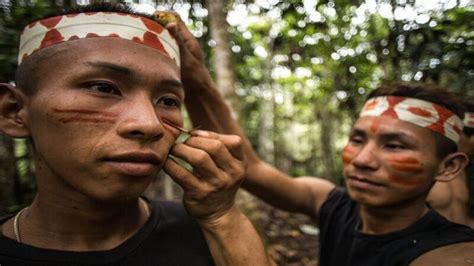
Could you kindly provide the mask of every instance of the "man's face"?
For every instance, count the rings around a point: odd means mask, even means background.
[[[363,117],[358,119],[351,132],[348,143],[342,153],[342,157],[348,192],[355,201],[368,206],[393,206],[411,202],[415,200],[423,201],[430,188],[436,173],[439,161],[436,157],[435,138],[430,131],[407,122],[384,116],[382,117]]]
[[[114,201],[137,197],[143,192],[162,167],[167,158],[168,151],[174,142],[177,132],[162,123],[163,118],[176,124],[182,124],[182,115],[180,109],[184,96],[180,81],[179,69],[171,60],[152,48],[119,38],[89,38],[58,44],[45,49],[56,49],[54,55],[41,63],[34,94],[31,95],[27,104],[28,112],[28,125],[34,145],[39,192],[56,193],[63,197],[84,197],[96,200]]]

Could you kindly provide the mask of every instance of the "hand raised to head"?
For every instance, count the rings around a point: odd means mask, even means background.
[[[235,195],[243,179],[246,167],[246,160],[242,148],[242,139],[234,135],[224,135],[202,130],[191,132],[191,137],[183,143],[177,144],[170,150],[171,155],[182,159],[189,163],[194,169],[189,171],[170,158],[164,165],[164,169],[168,175],[184,189],[183,203],[189,214],[201,222],[214,223],[234,210],[235,204]]]

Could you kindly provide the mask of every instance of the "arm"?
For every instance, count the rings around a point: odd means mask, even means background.
[[[240,211],[235,202],[235,195],[242,181],[245,169],[245,157],[241,148],[241,140],[239,136],[223,135],[200,130],[191,132],[191,136],[183,143],[176,144],[170,151],[171,156],[164,165],[164,169],[184,190],[183,203],[188,213],[197,220],[205,237],[216,265],[270,265],[264,246],[258,234],[249,220]],[[194,168],[189,171],[174,161],[173,157],[181,158],[190,164]]]
[[[243,139],[243,149],[248,161],[248,165],[245,175],[244,188],[276,207],[295,212],[300,212],[318,218],[319,209],[329,193],[335,186],[325,179],[307,177],[299,178],[293,178],[262,161],[255,152],[236,121],[232,118],[231,113],[222,96],[215,86],[203,62],[203,54],[196,40],[187,29],[183,22],[179,20],[177,23],[168,24],[168,28],[175,36],[180,44],[182,80],[186,91],[186,98],[185,103],[192,122],[204,129],[222,133],[240,135]]]

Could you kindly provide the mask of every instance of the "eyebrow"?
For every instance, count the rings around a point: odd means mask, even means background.
[[[413,137],[410,135],[406,133],[402,132],[386,132],[380,131],[379,138],[386,140],[392,140],[397,139],[403,141],[409,142],[413,142]],[[364,130],[356,128],[353,128],[350,133],[350,136],[355,136],[353,135],[360,136],[366,136],[367,134]]]
[[[93,62],[86,62],[85,64],[92,67],[99,68],[110,71],[115,72],[119,74],[124,74],[130,76],[134,75],[135,73],[132,69],[119,65],[107,62],[97,61]]]
[[[92,67],[97,68],[104,69],[112,72],[116,72],[118,74],[123,74],[129,76],[134,76],[137,72],[129,68],[119,65],[107,62],[99,61],[95,61],[93,62],[86,62],[85,64]],[[174,79],[167,79],[159,81],[160,85],[162,85],[172,87],[183,88],[183,85],[180,80]]]

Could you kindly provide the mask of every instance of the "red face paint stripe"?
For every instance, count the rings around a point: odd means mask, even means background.
[[[63,113],[80,114],[84,114],[99,115],[113,118],[117,117],[117,115],[113,113],[101,111],[92,110],[82,109],[63,109],[53,108],[53,111],[59,113]]]
[[[391,164],[390,164],[393,168],[399,171],[413,173],[419,173],[423,171],[423,170],[424,169],[417,165],[410,165],[393,163]]]
[[[391,158],[387,161],[398,163],[413,164],[419,164],[420,162],[416,158],[410,157],[398,157],[396,158]]]
[[[394,182],[399,184],[409,186],[413,186],[418,185],[422,183],[422,180],[419,179],[405,178],[394,176],[389,176],[389,179]]]

